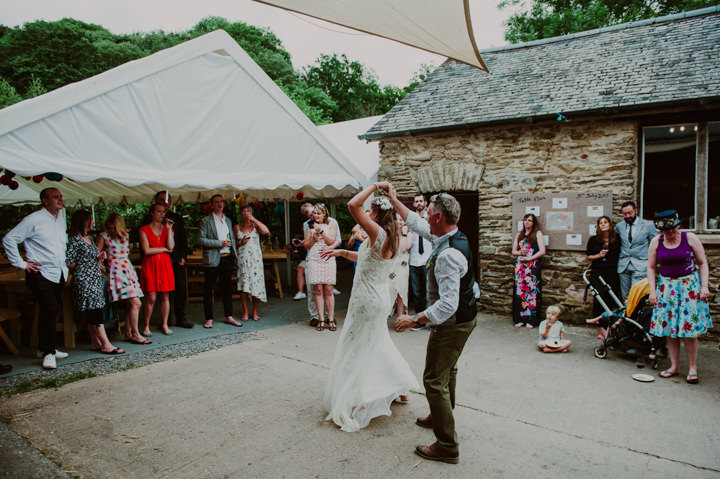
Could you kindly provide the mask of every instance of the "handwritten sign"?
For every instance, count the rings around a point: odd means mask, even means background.
[[[538,219],[539,225],[545,236],[547,250],[567,250],[584,251],[588,238],[596,233],[596,220],[601,216],[611,214],[613,205],[613,196],[611,192],[595,191],[546,193],[518,193],[512,194],[512,224],[517,226],[519,232],[523,229],[522,219],[526,213],[534,213]]]

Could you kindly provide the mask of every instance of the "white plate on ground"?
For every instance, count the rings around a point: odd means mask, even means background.
[[[632,378],[637,381],[644,382],[652,382],[656,379],[652,376],[647,374],[638,373],[633,375],[632,374]]]

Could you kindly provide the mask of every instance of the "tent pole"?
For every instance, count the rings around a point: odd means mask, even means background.
[[[285,245],[290,244],[290,222],[289,201],[286,199],[283,200],[284,209],[285,243]],[[292,287],[291,261],[292,260],[289,254],[286,259],[286,271],[288,288]]]

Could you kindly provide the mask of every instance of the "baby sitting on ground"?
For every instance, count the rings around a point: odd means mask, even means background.
[[[553,305],[547,308],[546,313],[546,319],[541,322],[538,329],[540,337],[538,341],[538,348],[545,353],[561,352],[566,353],[572,341],[564,339],[564,328],[562,323],[558,319],[561,313],[561,307]]]

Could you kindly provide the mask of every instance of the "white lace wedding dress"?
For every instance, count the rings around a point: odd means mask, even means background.
[[[419,386],[407,362],[396,348],[389,335],[387,320],[391,312],[391,302],[389,298],[389,277],[395,261],[382,259],[381,249],[386,237],[385,231],[380,229],[374,245],[369,245],[369,239],[363,243],[358,252],[358,259],[347,313],[334,356],[323,405],[329,413],[326,419],[334,421],[343,431],[352,432],[367,426],[372,418],[382,415],[391,415],[390,405],[395,398]]]

